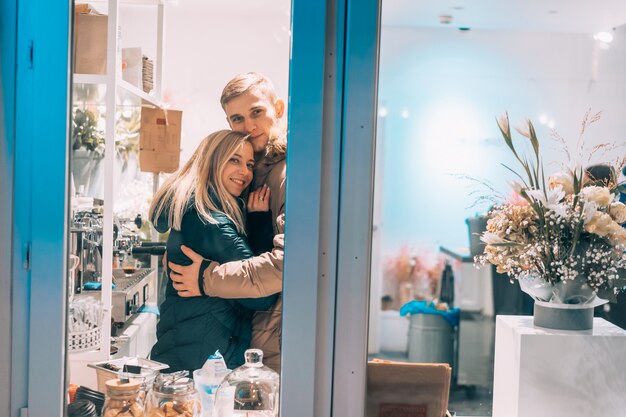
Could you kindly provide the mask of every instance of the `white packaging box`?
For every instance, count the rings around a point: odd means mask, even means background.
[[[532,316],[497,316],[495,354],[493,412],[493,417],[577,417],[626,416],[626,331],[600,318],[594,318],[594,330],[582,331],[561,331],[534,327]]]

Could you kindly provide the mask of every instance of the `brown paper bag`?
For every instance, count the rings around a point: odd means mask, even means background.
[[[74,32],[74,73],[85,74],[106,74],[107,56],[107,45],[108,17],[97,13],[86,4],[76,5],[75,11]]]
[[[180,159],[180,148],[182,117],[182,112],[175,110],[167,110],[143,107],[141,113],[140,142],[140,152],[139,156],[140,168],[141,172],[151,172],[155,173],[162,172],[170,173],[178,170]]]
[[[446,416],[449,397],[451,370],[449,364],[425,364],[383,361],[376,359],[368,363],[367,372],[367,381],[368,389],[366,411],[366,417],[442,417]]]

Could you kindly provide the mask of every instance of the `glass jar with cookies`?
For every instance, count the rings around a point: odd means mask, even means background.
[[[141,381],[135,380],[113,379],[106,382],[106,398],[103,407],[102,417],[144,417],[144,406],[140,395]]]
[[[186,377],[187,371],[182,371],[169,374],[158,374],[155,380],[152,389],[149,393],[146,402],[146,411],[147,417],[201,417],[201,411],[200,399],[192,379]]]

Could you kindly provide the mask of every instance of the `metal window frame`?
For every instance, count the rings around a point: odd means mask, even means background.
[[[283,364],[282,409],[283,416],[363,415],[364,399],[367,324],[352,328],[367,315],[367,293],[371,228],[371,211],[379,1],[333,0],[317,2],[293,0],[292,11],[293,27],[290,88],[290,136],[286,242]],[[16,110],[15,189],[21,190],[15,197],[13,252],[13,365],[21,371],[13,376],[12,387],[27,384],[19,401],[28,401],[29,416],[62,415],[64,406],[65,348],[65,276],[67,251],[66,224],[67,213],[70,62],[69,54],[71,3],[51,4],[40,0],[19,5]],[[24,244],[30,243],[30,271],[22,270]],[[30,44],[35,46],[34,62],[30,63]]]
[[[70,114],[69,110],[70,88],[70,42],[71,2],[50,2],[36,0],[28,2],[18,2],[17,61],[15,144],[13,264],[12,277],[14,286],[12,295],[13,319],[12,345],[14,377],[12,383],[16,395],[11,408],[28,407],[27,414],[32,417],[63,415],[65,402],[65,375],[66,299],[65,288],[67,245],[68,175]]]
[[[17,394],[12,388],[12,351],[11,344],[12,320],[13,316],[12,312],[11,295],[13,290],[12,275],[13,227],[13,183],[15,159],[15,103],[17,8],[17,1],[6,0],[0,4],[0,101],[0,280],[0,361],[3,365],[0,371],[0,415],[12,416],[14,414],[12,406],[12,397]]]
[[[290,72],[290,107],[287,194],[287,212],[284,295],[281,400],[281,416],[364,416],[367,346],[367,320],[369,305],[369,272],[370,266],[375,135],[380,0],[329,0],[309,7],[316,10],[301,9],[294,3],[292,10],[292,56]],[[319,29],[325,16],[325,50],[322,55]],[[319,72],[323,63],[324,69],[322,81]],[[326,12],[321,12],[325,2]]]
[[[333,416],[365,416],[368,327],[374,183],[376,116],[381,1],[377,0],[347,0],[344,96],[342,131],[342,151],[338,253],[338,272],[333,403]]]

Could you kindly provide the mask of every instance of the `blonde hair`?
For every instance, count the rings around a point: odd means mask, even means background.
[[[221,105],[224,110],[227,103],[231,100],[255,89],[261,92],[270,102],[274,106],[278,98],[274,85],[268,78],[259,73],[253,72],[241,74],[236,76],[227,83],[222,92],[220,100]],[[270,133],[268,144],[266,148],[266,154],[272,156],[276,154],[285,154],[287,145],[287,130],[286,125],[281,119],[276,118],[274,127]]]
[[[221,174],[230,157],[242,146],[247,139],[247,134],[227,130],[223,130],[213,133],[203,139],[199,146],[185,165],[167,179],[155,195],[149,211],[149,217],[154,225],[163,212],[167,213],[168,226],[176,230],[181,230],[182,219],[192,198],[196,210],[201,219],[212,224],[218,224],[211,212],[223,212],[236,226],[239,233],[245,234],[243,213],[235,197],[227,191],[222,181]]]

